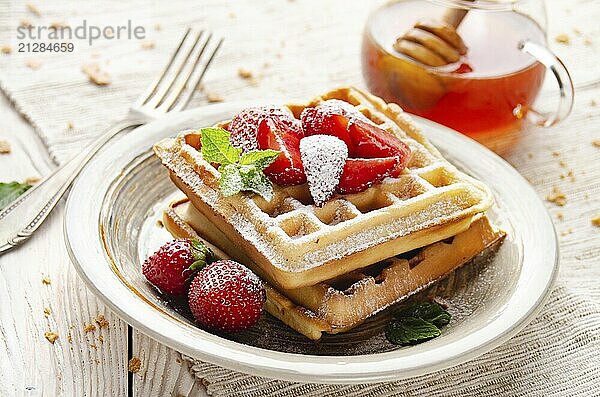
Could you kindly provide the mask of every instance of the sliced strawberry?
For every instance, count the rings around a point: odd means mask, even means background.
[[[228,126],[228,130],[231,134],[230,139],[233,146],[241,148],[246,152],[258,149],[257,137],[258,127],[261,121],[267,118],[277,120],[284,124],[289,130],[297,135],[301,138],[303,135],[302,127],[300,121],[294,117],[292,113],[286,108],[271,106],[256,107],[248,108],[241,111],[234,116]]]
[[[324,107],[320,105],[313,108],[306,108],[300,115],[302,126],[305,136],[318,135],[330,135],[335,136],[343,141],[348,147],[351,156],[352,154],[352,142],[347,130],[349,119],[345,115],[343,109],[334,109],[330,107]]]
[[[370,123],[359,120],[355,120],[349,125],[348,132],[353,144],[355,157],[369,158],[398,157],[398,162],[390,176],[398,176],[406,166],[411,156],[411,151],[409,147],[396,136]]]
[[[301,137],[291,128],[285,123],[273,118],[265,118],[259,123],[257,138],[258,146],[260,150],[271,149],[281,151],[281,153],[275,161],[264,170],[264,173],[275,183],[282,186],[296,185],[306,183],[306,176],[303,168],[299,146]]]
[[[374,184],[380,182],[394,170],[399,160],[397,157],[387,157],[383,158],[377,158],[369,159],[361,158],[347,159],[336,191],[341,194],[357,193],[365,190]]]

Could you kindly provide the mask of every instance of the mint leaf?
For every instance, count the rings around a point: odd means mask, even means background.
[[[239,161],[241,150],[232,146],[229,140],[230,135],[228,131],[220,128],[205,128],[201,130],[201,153],[205,160],[211,163],[217,163],[221,165],[226,165],[235,163]]]
[[[260,195],[267,200],[271,199],[273,195],[273,188],[271,182],[263,172],[254,165],[243,165],[238,163],[219,167],[221,173],[220,186],[221,191],[224,196],[231,196],[242,191],[251,191]]]
[[[262,196],[265,200],[270,201],[273,196],[273,187],[271,182],[265,174],[255,165],[239,165],[243,186],[243,190],[252,191]]]
[[[413,345],[439,336],[442,332],[433,324],[420,318],[412,317],[404,317],[391,322],[390,322],[386,328],[385,333],[386,337],[391,343],[404,346],[409,345]]]
[[[269,166],[273,162],[275,161],[281,152],[270,149],[266,149],[268,150],[253,151],[243,154],[240,160],[240,164],[245,165],[254,165],[261,170]]]
[[[238,193],[242,190],[243,186],[242,178],[240,173],[238,164],[229,164],[224,166],[220,166],[218,170],[221,174],[219,181],[219,186],[222,194],[227,197],[234,195]]]
[[[273,150],[252,151],[240,156],[242,150],[234,147],[230,142],[230,132],[220,128],[203,128],[201,132],[201,153],[205,160],[211,163],[221,164],[218,169],[221,174],[219,181],[220,190],[224,196],[231,196],[243,191],[251,191],[270,201],[273,195],[273,187],[271,182],[262,171],[275,160],[281,152]]]
[[[0,183],[0,210],[6,207],[13,201],[18,197],[32,187],[28,184],[22,184],[18,182],[11,182],[9,183]]]
[[[402,308],[394,314],[394,318],[411,317],[421,318],[439,327],[446,325],[450,322],[451,316],[442,306],[435,302],[417,302]]]
[[[442,306],[435,302],[418,302],[402,307],[394,313],[391,320],[386,329],[385,334],[388,340],[392,343],[400,345],[410,345],[419,343],[441,335],[440,328],[450,322],[451,316]]]

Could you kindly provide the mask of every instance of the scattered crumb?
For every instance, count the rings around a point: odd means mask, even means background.
[[[561,236],[565,236],[571,234],[573,232],[572,228],[569,228],[561,232]]]
[[[252,72],[246,69],[242,68],[238,69],[238,75],[245,80],[247,80],[250,84],[251,85],[255,86],[258,84],[258,80],[257,80]]]
[[[564,219],[564,214],[561,212],[557,212],[556,214],[556,218],[561,221],[565,220]]]
[[[139,358],[135,357],[134,357],[129,360],[128,367],[129,372],[136,373],[140,371],[141,367],[141,361]]]
[[[566,34],[562,33],[564,34],[560,34],[555,37],[555,41],[558,43],[567,45],[570,44],[570,37]]]
[[[567,166],[566,162],[565,162],[562,160],[560,160],[559,163],[560,166],[564,168],[568,167]]]
[[[162,220],[160,219],[158,219],[156,223],[156,225],[160,228],[164,228],[164,224]]]
[[[100,70],[99,64],[95,63],[91,63],[83,66],[82,68],[82,72],[87,75],[90,81],[91,82],[99,86],[106,86],[112,83],[109,74]]]
[[[533,159],[534,158],[534,154],[530,152],[529,153],[528,151],[527,156],[529,159]]]
[[[102,344],[104,341],[104,336],[102,335],[101,334],[98,338],[98,339]]]
[[[33,70],[38,70],[41,66],[42,65],[40,61],[35,59],[30,59],[26,61],[26,66]]]
[[[93,343],[88,346],[92,347],[90,348],[97,349],[97,345]]]
[[[57,30],[62,29],[68,26],[68,24],[63,21],[54,21],[49,24],[50,29],[52,29]]]
[[[42,279],[42,283],[45,285],[50,285],[51,283],[51,281],[49,277],[48,276],[44,276]]]
[[[44,336],[50,343],[54,344],[55,342],[59,337],[59,336],[57,333],[53,332],[45,332]]]
[[[224,98],[216,93],[208,92],[206,94],[207,101],[210,103],[214,103],[223,102],[224,100]]]
[[[43,311],[46,318],[50,316],[51,314],[51,309],[49,307],[45,307]]]
[[[4,54],[8,54],[12,53],[12,47],[9,45],[2,45],[4,46],[0,47],[0,52]]]
[[[10,154],[11,152],[11,146],[9,142],[5,140],[0,140],[0,154]]]
[[[26,2],[26,7],[28,10],[30,12],[36,16],[39,17],[41,16],[41,12],[39,8],[35,5],[29,2],[27,4]]]
[[[20,22],[20,26],[28,29],[33,27],[33,23],[28,19],[22,19]]]
[[[151,40],[150,40],[143,42],[141,45],[142,48],[147,50],[156,48],[155,47],[155,42]]]
[[[560,152],[558,151],[552,151],[552,155],[555,157],[556,157],[560,156]]]
[[[592,99],[590,102],[590,105],[593,107],[597,106],[597,104],[596,100]]]
[[[555,204],[559,206],[563,206],[567,203],[567,199],[564,193],[556,186],[554,186],[551,193],[546,196],[546,200]]]
[[[593,140],[592,143],[593,146],[600,148],[600,139],[595,139],[597,140]]]
[[[90,323],[91,324],[85,324],[84,327],[84,331],[86,334],[90,332],[94,332],[96,330],[96,326],[94,324]]]
[[[107,320],[103,314],[98,314],[96,318],[95,317],[95,321],[99,326],[100,328],[104,328],[108,326],[109,325],[109,321]]]
[[[29,176],[31,177],[27,177],[24,181],[24,183],[31,185],[33,185],[37,183],[41,180],[41,178],[36,176]]]
[[[67,129],[69,130],[73,130],[74,128],[74,123],[72,121],[68,121],[67,124]]]
[[[591,218],[591,222],[593,226],[598,227],[600,227],[600,215],[596,215]]]
[[[574,30],[573,28],[573,33],[574,31],[575,35],[579,36],[583,35],[582,34],[580,30],[575,28]]]
[[[567,174],[568,177],[570,178],[571,182],[575,182],[576,180],[573,170],[569,170]]]
[[[157,22],[154,26],[154,30],[156,31],[160,31],[162,30],[162,26],[158,23]]]
[[[253,78],[253,74],[252,72],[248,70],[243,68],[239,68],[238,71],[238,75],[242,78],[248,80]]]
[[[589,46],[593,44],[592,40],[588,38],[585,38],[583,41],[584,45]]]

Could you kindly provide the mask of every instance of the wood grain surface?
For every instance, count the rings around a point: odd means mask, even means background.
[[[86,289],[69,262],[64,244],[62,226],[64,200],[34,237],[23,247],[0,257],[0,396],[27,395],[194,396],[205,394],[202,382],[192,377],[176,352],[134,330],[110,312]],[[146,9],[119,9],[143,20],[147,27],[162,23],[165,30],[179,28],[174,13],[162,16],[161,7],[173,7],[180,15],[192,6],[198,20],[220,26],[228,42],[215,67],[207,76],[204,92],[198,95],[195,105],[207,103],[207,93],[229,100],[279,96],[301,98],[338,85],[363,85],[360,72],[358,42],[366,15],[373,2],[322,2],[297,0],[286,2],[235,2],[207,1],[195,4],[180,1],[171,3],[154,2]],[[591,218],[600,214],[600,149],[591,142],[600,139],[600,47],[600,8],[591,1],[579,0],[555,1],[547,1],[549,14],[549,43],[571,70],[577,89],[576,101],[572,115],[566,122],[549,129],[530,128],[517,136],[502,138],[503,156],[532,183],[541,198],[545,198],[556,187],[566,195],[566,205],[546,204],[555,221],[561,250],[560,284],[596,299],[600,298],[600,228],[592,226]],[[0,182],[45,175],[56,166],[37,133],[6,98],[0,98],[0,139],[8,141],[12,148],[11,154],[0,154]],[[173,46],[156,31],[158,50],[164,60]],[[242,79],[236,74],[239,68],[251,69],[257,82]],[[75,105],[61,98],[71,113],[64,116],[64,120],[80,117]],[[135,373],[128,372],[128,361],[133,357],[140,358],[141,368]],[[553,106],[551,85],[541,98],[544,105]],[[93,2],[108,16],[114,2]],[[110,324],[102,329],[94,321],[99,314],[104,315]],[[559,34],[568,34],[570,44],[558,43],[553,39]],[[53,345],[44,336],[44,332],[56,332],[59,336]],[[22,9],[24,4],[10,1],[12,9]],[[53,151],[58,159],[69,151]],[[94,324],[97,329],[84,331],[87,324]],[[122,78],[134,79],[136,74],[129,72]],[[50,284],[42,283],[43,277],[49,277]]]

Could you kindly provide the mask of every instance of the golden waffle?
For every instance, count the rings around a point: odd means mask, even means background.
[[[320,339],[322,332],[337,333],[349,330],[359,324],[372,315],[428,286],[457,268],[488,247],[501,240],[504,234],[491,226],[485,216],[471,224],[469,229],[444,242],[438,242],[414,251],[401,257],[394,257],[346,275],[312,286],[280,291],[266,283],[267,293],[266,310],[292,328],[312,339]],[[260,269],[234,244],[189,203],[186,198],[172,203],[163,215],[163,221],[167,229],[176,237],[200,238],[209,243],[219,257],[223,257],[225,252],[230,256],[253,269],[262,276]]]
[[[434,147],[426,141],[407,115],[396,104],[387,104],[380,99],[353,88],[342,88],[330,92],[306,104],[288,106],[297,118],[303,109],[328,99],[339,99],[350,103],[380,127],[399,136],[414,152],[407,168],[399,178],[388,178],[382,183],[356,194],[335,196],[322,207],[313,205],[306,185],[284,188],[275,186],[274,198],[269,202],[254,194],[241,194],[224,198],[218,187],[219,172],[202,158],[200,151],[200,133],[196,131],[183,132],[175,138],[165,139],[154,146],[155,152],[169,171],[173,181],[190,199],[194,206],[208,218],[251,258],[276,285],[285,289],[307,286],[342,275],[401,253],[439,241],[466,230],[475,218],[491,206],[493,200],[490,191],[481,183],[459,171],[444,159]],[[219,124],[226,128],[228,122]]]

